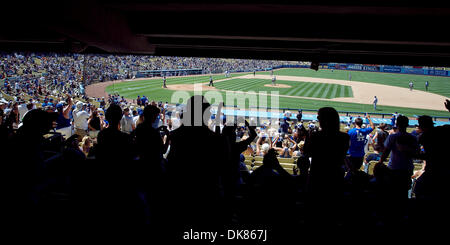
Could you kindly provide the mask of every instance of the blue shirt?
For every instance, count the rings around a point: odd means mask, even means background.
[[[395,126],[396,117],[394,115],[391,119],[391,126]]]
[[[280,126],[282,134],[283,133],[288,133],[289,125],[287,122],[282,122]]]
[[[56,121],[57,124],[56,129],[59,129],[71,126],[70,121],[70,119],[66,119],[63,115],[63,113],[59,113],[58,117]]]
[[[350,143],[349,152],[351,157],[364,157],[365,153],[364,149],[366,142],[367,135],[373,131],[373,129],[369,127],[367,128],[355,128],[351,129],[348,133],[350,137]]]

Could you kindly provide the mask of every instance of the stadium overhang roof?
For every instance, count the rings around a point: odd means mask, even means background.
[[[253,2],[244,0],[238,1],[149,1],[132,0],[62,1],[56,2],[42,1],[26,2],[18,0],[2,7],[2,14],[5,20],[0,33],[0,51],[68,52],[85,53],[142,54],[158,55],[291,60],[326,62],[347,62],[369,64],[422,65],[431,66],[450,66],[450,37],[449,33],[450,3],[440,2],[438,6],[431,1],[416,3],[409,1],[298,1],[291,3],[282,0]]]

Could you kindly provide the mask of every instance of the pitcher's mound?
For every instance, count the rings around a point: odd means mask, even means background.
[[[290,85],[282,84],[278,84],[274,85],[270,84],[266,84],[263,86],[267,87],[278,88],[291,88],[291,87]]]
[[[175,85],[167,85],[167,89],[174,90],[190,91],[194,91],[194,84],[177,84]],[[197,88],[201,87],[202,90],[216,90],[216,88],[214,87],[201,84],[197,84]]]

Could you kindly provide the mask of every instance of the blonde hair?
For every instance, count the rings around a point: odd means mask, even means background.
[[[299,150],[302,151],[303,151],[305,142],[304,141],[300,141],[297,146],[298,146]]]
[[[86,145],[88,140],[91,141],[92,141],[90,137],[91,136],[84,136],[81,142],[81,148],[82,146],[83,150]]]

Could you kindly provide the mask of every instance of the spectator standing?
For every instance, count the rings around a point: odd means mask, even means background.
[[[141,103],[141,98],[138,94],[136,101],[136,104],[139,106],[141,106],[142,101]]]
[[[381,193],[387,203],[382,205],[390,207],[385,211],[388,218],[387,223],[392,221],[396,222],[400,221],[403,217],[405,207],[408,197],[408,193],[411,187],[411,177],[413,174],[414,165],[413,164],[413,158],[418,156],[419,150],[418,139],[405,131],[409,124],[409,120],[407,117],[400,115],[397,119],[397,124],[398,132],[392,134],[388,136],[385,142],[385,150],[380,159],[374,168],[374,173],[378,180],[384,168],[389,174],[389,185],[384,188]],[[389,155],[390,154],[389,162],[386,169],[383,163]]]
[[[67,99],[68,103],[69,104],[65,105],[58,103],[57,106],[58,118],[56,122],[57,124],[56,128],[56,132],[57,132],[61,133],[64,138],[68,138],[73,135],[72,134],[72,128],[69,115],[72,109],[72,99],[69,95]]]
[[[348,134],[350,137],[350,144],[349,151],[350,159],[349,157],[350,163],[350,171],[354,172],[358,171],[361,167],[363,163],[363,159],[365,154],[364,146],[365,147],[367,139],[367,135],[373,131],[374,126],[372,121],[369,115],[366,115],[366,119],[369,121],[370,125],[368,128],[362,128],[363,119],[359,117],[355,119],[355,128],[349,130]]]
[[[305,156],[311,159],[310,176],[308,182],[308,189],[312,195],[311,212],[311,222],[320,225],[325,225],[326,220],[334,220],[337,213],[342,212],[339,199],[342,196],[344,175],[343,167],[350,140],[349,135],[339,131],[340,127],[339,115],[335,109],[330,107],[325,107],[318,110],[318,119],[322,130],[313,132],[305,141],[304,150]],[[329,205],[330,201],[334,203],[332,206]]]
[[[89,136],[94,139],[96,139],[98,135],[99,132],[105,127],[104,122],[105,121],[101,120],[98,114],[98,110],[92,110],[90,117],[88,121],[89,132]]]
[[[417,189],[416,196],[424,198],[432,198],[436,200],[442,200],[447,197],[448,189],[449,188],[448,179],[450,176],[450,166],[448,166],[448,144],[447,142],[450,136],[450,126],[447,125],[435,127],[432,118],[429,116],[421,116],[418,118],[420,131],[423,133],[419,137],[419,142],[423,147],[424,150],[420,157],[426,161],[425,172],[418,178],[416,185]]]
[[[212,132],[202,118],[210,118],[211,116],[209,109],[210,105],[203,96],[197,96],[190,97],[187,103],[186,109],[183,113],[182,125],[177,129],[172,131],[169,137],[170,143],[170,151],[167,157],[167,174],[170,181],[169,186],[170,199],[167,204],[171,211],[170,216],[178,220],[181,225],[191,225],[200,224],[212,226],[218,225],[222,227],[224,220],[223,193],[223,185],[222,173],[228,153],[224,138]],[[203,115],[200,119],[200,126],[195,126],[197,123],[196,114]],[[182,201],[184,205],[180,206],[178,201]],[[171,221],[167,225],[173,226]]]
[[[290,125],[289,124],[287,120],[289,119],[286,117],[284,117],[283,119],[283,123],[282,121],[280,125],[281,133],[284,134],[288,134],[289,132]]]
[[[381,123],[378,127],[378,129],[373,138],[373,140],[375,143],[375,147],[378,147],[379,151],[382,152],[384,151],[384,143],[389,134],[388,133],[386,130],[386,125],[385,123]]]
[[[299,109],[297,114],[296,117],[299,124],[302,120],[302,109]]]
[[[88,129],[89,129],[88,125],[88,121],[91,115],[85,109],[84,111],[82,106],[81,110],[77,111],[75,115],[76,115],[74,121],[75,134],[79,135],[78,136],[78,141],[80,141],[82,140],[84,136],[88,135]]]
[[[133,122],[133,118],[131,114],[130,116],[130,110],[127,106],[123,111],[123,116],[120,122],[121,131],[125,133],[130,134],[133,130],[134,132],[135,126]]]

